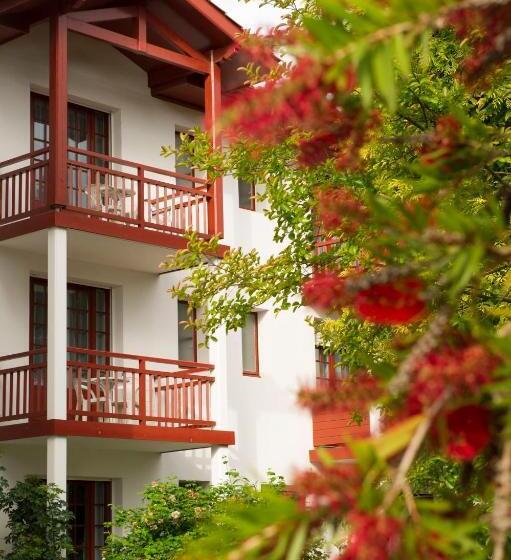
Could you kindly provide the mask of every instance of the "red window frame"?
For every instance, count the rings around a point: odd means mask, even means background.
[[[247,370],[243,369],[243,376],[260,377],[259,350],[259,314],[256,312],[252,312],[248,314],[254,318],[254,337],[253,344],[254,342],[255,364],[255,371]]]
[[[192,330],[193,360],[191,361],[197,362],[198,358],[198,348],[197,329],[192,327],[191,332]],[[183,300],[178,300],[178,322],[179,320],[179,305],[186,305],[188,308],[188,302]],[[192,314],[191,318],[194,323],[197,318],[197,312],[195,308],[192,309]],[[182,359],[181,356],[178,356],[178,359]],[[178,341],[178,351],[179,349],[179,339]],[[178,332],[178,338],[179,336],[179,330]]]
[[[96,560],[98,551],[105,545],[96,541],[96,529],[100,527],[104,528],[104,536],[105,540],[109,531],[104,525],[112,520],[112,514],[110,505],[112,501],[112,481],[95,481],[69,480],[68,485],[68,508],[76,515],[70,524],[70,536],[75,552],[68,555],[71,560],[77,560],[81,551],[83,560]],[[83,518],[77,514],[78,508],[82,508]],[[101,510],[102,521],[98,520],[96,516]],[[84,545],[80,544],[80,532],[83,536]],[[100,502],[98,500],[98,494],[102,494]],[[83,500],[78,498],[81,493]]]
[[[249,182],[238,178],[238,188],[239,208],[251,211],[256,211],[256,187],[254,182]],[[241,200],[240,193],[241,183],[244,183],[250,187],[249,206],[241,206]]]
[[[327,352],[324,347],[317,343],[315,347],[316,357],[316,379],[318,385],[325,382],[334,383],[339,380],[345,378],[348,373],[345,367],[339,365],[340,360],[338,354]],[[323,374],[326,370],[326,375]],[[342,367],[341,371],[338,370]]]
[[[86,127],[85,131],[87,142],[87,150],[93,152],[110,155],[110,114],[97,110],[72,103],[68,103],[68,131],[70,131],[72,119],[70,114],[75,113],[75,124],[77,121],[76,114],[81,113],[85,115]],[[38,141],[44,144],[37,149],[49,147],[49,100],[48,96],[33,92],[31,94],[31,129],[30,133],[31,141],[31,151],[35,150],[35,142]],[[44,138],[35,138],[35,111],[37,102],[43,102],[46,107],[46,114],[48,119],[45,125]],[[103,150],[98,151],[97,146],[97,137],[103,138],[104,146]],[[97,125],[97,118],[103,122],[103,132],[99,131]],[[77,146],[69,144],[69,133],[68,135],[68,144],[71,148]],[[73,130],[78,130],[76,125]]]
[[[88,301],[88,314],[87,329],[79,329],[87,332],[87,348],[92,350],[97,349],[97,337],[98,333],[105,335],[105,351],[109,351],[111,342],[111,293],[110,289],[83,285],[72,283],[68,283],[67,288],[72,288],[86,294]],[[30,332],[29,339],[30,349],[36,349],[47,345],[36,344],[35,336],[35,330],[36,326],[42,327],[47,329],[47,319],[48,314],[47,303],[47,280],[41,278],[31,277],[30,282]],[[35,298],[35,285],[44,286],[45,294],[45,304],[36,303]],[[96,296],[98,290],[104,291],[105,300],[105,311],[97,311]],[[46,310],[44,314],[46,322],[42,323],[36,323],[36,316],[35,309],[37,305],[43,306]],[[105,330],[98,330],[97,325],[97,317],[98,313],[105,314]],[[73,321],[68,321],[68,340],[70,330],[79,330],[69,325]],[[73,310],[67,306],[68,312]],[[43,338],[46,341],[47,336]]]

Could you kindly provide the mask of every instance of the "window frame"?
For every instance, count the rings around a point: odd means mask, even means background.
[[[85,112],[87,121],[86,130],[88,148],[87,151],[104,155],[110,155],[111,145],[110,133],[111,131],[111,114],[105,111],[81,105],[74,103],[68,102],[67,106],[68,110],[68,122],[69,120],[69,110]],[[30,127],[31,151],[35,151],[35,143],[36,139],[34,135],[35,113],[35,103],[37,100],[42,101],[46,104],[48,112],[48,123],[44,123],[49,127],[49,96],[32,91],[30,97]],[[99,116],[104,119],[105,132],[102,134],[96,132],[96,117]],[[105,143],[105,151],[101,152],[97,152],[96,147],[96,136],[103,136]],[[68,123],[67,140],[66,140],[68,147],[73,148],[69,143],[69,121]],[[49,147],[49,135],[47,139],[41,140],[47,145],[44,147]],[[48,134],[50,132],[48,127]]]
[[[254,212],[256,211],[256,186],[255,182],[251,181],[245,181],[240,178],[237,179],[238,187],[238,207],[241,209]],[[240,189],[240,184],[242,181],[250,186],[250,198],[249,196],[250,203],[250,207],[241,206]]]
[[[181,142],[180,134],[184,134],[189,137],[193,139],[194,138],[194,134],[185,128],[175,127],[174,132],[174,149],[178,150],[178,142]],[[176,153],[175,158],[175,172],[195,178],[197,170],[192,167],[187,167],[189,170],[189,174],[179,170],[180,166],[178,160],[178,156]],[[189,180],[180,178],[176,178],[176,186],[183,186],[191,188],[195,188],[196,184],[194,181]]]
[[[192,362],[198,362],[198,343],[197,330],[194,326],[192,329],[193,358]],[[187,360],[182,360],[179,354],[179,350],[180,346],[179,341],[179,304],[189,306],[189,303],[185,300],[178,300],[178,314],[177,312],[178,318],[178,360],[183,361],[189,361]],[[192,321],[196,322],[197,316],[197,310],[194,308],[192,308]]]
[[[102,287],[77,284],[75,283],[67,283],[66,288],[66,314],[70,311],[67,303],[68,289],[73,288],[83,291],[87,294],[89,314],[87,329],[88,335],[88,345],[86,349],[95,350],[96,348],[97,327],[96,322],[97,315],[96,302],[96,290],[102,290],[105,294],[105,324],[106,328],[105,333],[105,351],[111,351],[112,327],[111,289]],[[39,285],[44,286],[46,293],[46,301],[44,305],[46,309],[46,320],[48,316],[48,298],[47,279],[38,277],[30,276],[30,292],[29,339],[29,349],[35,350],[41,347],[36,347],[34,334],[35,320],[34,308],[35,304],[34,291],[34,285]],[[70,328],[67,324],[66,337],[70,336],[69,335]],[[47,330],[46,332],[46,341],[47,339]]]
[[[321,344],[315,343],[315,351],[319,353],[319,357],[316,353],[315,360],[316,367],[315,370],[315,376],[317,385],[321,382],[335,383],[340,381],[345,378],[345,373],[339,376],[337,370],[339,362],[337,353],[327,353],[325,349]],[[318,374],[318,370],[322,370],[322,365],[326,365],[326,369],[327,375],[324,377]]]
[[[243,376],[252,377],[260,377],[260,371],[259,348],[259,313],[254,311],[249,313],[249,315],[254,317],[254,337],[253,344],[254,342],[255,365],[255,371],[245,370],[243,362],[243,344],[241,345],[242,353],[242,370]],[[246,329],[246,324],[242,328],[242,329]]]

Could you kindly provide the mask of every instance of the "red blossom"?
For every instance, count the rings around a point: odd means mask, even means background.
[[[321,311],[329,311],[345,305],[347,301],[347,296],[345,288],[345,280],[335,272],[331,271],[323,271],[314,273],[313,277],[302,285],[303,303]]]
[[[363,512],[354,512],[348,516],[351,528],[348,544],[344,552],[340,555],[339,560],[397,560],[397,558],[403,558],[400,553],[402,542],[402,534],[403,525],[402,521],[396,518],[388,516],[371,514]]]
[[[491,381],[493,372],[500,362],[499,358],[489,353],[483,346],[476,344],[472,344],[460,348],[446,347],[431,352],[418,362],[412,373],[412,381],[407,401],[406,409],[409,414],[415,414],[433,403],[442,395],[446,388],[450,388],[454,397],[464,397],[476,394],[480,391],[481,387]]]
[[[368,321],[379,324],[388,325],[396,325],[410,323],[419,319],[424,313],[426,305],[421,293],[424,287],[421,280],[412,277],[399,279],[392,282],[377,284],[358,292],[354,299],[354,308],[358,315]]]
[[[350,191],[342,187],[331,187],[326,189],[319,189],[317,193],[317,209],[318,217],[325,231],[332,231],[341,230],[347,233],[354,233],[366,219],[368,214],[367,209]]]
[[[486,407],[475,405],[465,405],[449,412],[445,415],[445,420],[447,435],[447,453],[452,459],[460,461],[470,461],[480,453],[491,441],[490,422],[491,424],[490,412]]]
[[[358,468],[354,465],[342,465],[328,466],[320,465],[316,471],[306,471],[296,476],[293,484],[299,503],[303,509],[326,511],[332,515],[338,515],[347,512],[355,506],[362,482],[362,477]]]
[[[439,118],[432,134],[427,138],[422,147],[420,161],[425,166],[434,166],[447,173],[464,168],[466,161],[465,153],[462,149],[464,145],[461,125],[457,119],[451,115],[447,115]]]
[[[366,372],[359,372],[359,373],[351,375],[345,379],[339,379],[325,387],[311,389],[305,388],[300,391],[298,397],[299,403],[303,406],[310,409],[315,412],[331,408],[334,408],[339,411],[350,414],[357,413],[367,413],[372,404],[382,395],[383,389],[378,379]]]

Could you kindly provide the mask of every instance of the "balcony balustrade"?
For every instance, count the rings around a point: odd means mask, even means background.
[[[67,154],[67,191],[65,204],[55,204],[50,198],[49,170],[50,156],[49,149],[37,150],[0,163],[0,233],[3,226],[26,220],[39,214],[63,210],[69,211],[95,221],[99,224],[116,224],[145,231],[157,232],[182,236],[185,232],[193,231],[204,237],[214,235],[214,225],[211,217],[214,213],[214,203],[211,186],[206,179],[182,174],[80,149],[69,148]]]
[[[216,424],[211,418],[211,389],[214,379],[210,374],[214,366],[208,364],[85,349],[81,348],[68,348],[67,375],[67,420],[75,422],[93,422],[165,428],[211,428]],[[10,366],[0,370],[0,427],[10,425],[46,419],[46,398],[47,376],[46,350],[37,350],[0,357],[0,363]]]

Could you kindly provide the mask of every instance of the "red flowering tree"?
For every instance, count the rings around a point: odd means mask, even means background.
[[[232,249],[212,268],[203,256],[216,244],[191,237],[188,249],[178,254],[167,266],[180,268],[195,267],[188,279],[173,291],[196,306],[208,304],[199,326],[212,336],[221,323],[237,329],[252,308],[270,299],[279,310],[308,305],[324,319],[316,325],[327,345],[344,356],[353,373],[338,386],[300,392],[301,404],[312,408],[342,405],[353,412],[379,406],[385,419],[381,436],[351,443],[354,464],[336,466],[326,452],[317,471],[296,475],[297,500],[276,499],[271,511],[235,511],[230,521],[217,520],[209,537],[190,550],[190,558],[295,560],[320,536],[329,535],[335,560],[459,559],[511,559],[511,422],[510,223],[511,205],[510,112],[511,0],[344,0],[317,0],[293,18],[293,26],[264,37],[247,38],[245,47],[261,58],[269,73],[251,72],[262,83],[232,100],[225,110],[225,133],[231,141],[228,153],[212,152],[204,135],[183,146],[192,164],[219,175],[228,172],[266,185],[261,195],[275,224],[275,240],[286,241],[285,250],[265,261],[256,253]],[[424,463],[430,469],[428,499],[424,499],[417,477],[424,481]],[[275,63],[274,49],[286,50],[293,58],[290,64]],[[238,535],[238,546],[226,548],[225,530]]]

